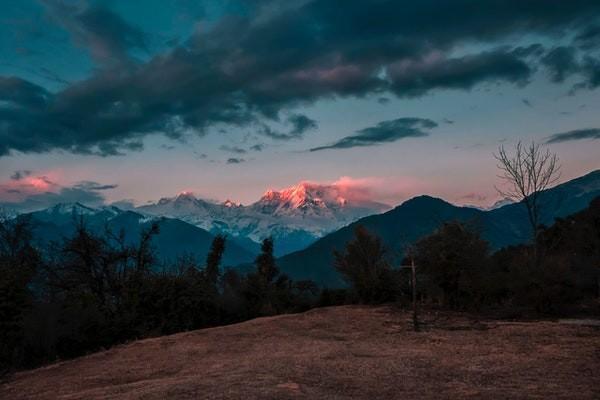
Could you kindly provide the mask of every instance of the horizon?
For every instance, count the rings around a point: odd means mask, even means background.
[[[78,201],[89,206],[114,204],[142,206],[186,191],[210,201],[251,204],[269,190],[280,190],[305,182],[341,188],[350,196],[360,196],[392,206],[420,194],[432,195],[461,206],[489,207],[501,198],[494,188],[500,183],[493,154],[502,145],[509,148],[520,140],[541,142],[560,157],[563,182],[600,169],[600,124],[593,104],[600,104],[600,39],[597,31],[600,9],[594,2],[584,1],[493,5],[478,8],[461,1],[446,5],[408,2],[383,2],[367,7],[359,3],[347,3],[342,10],[327,1],[258,2],[147,2],[140,4],[125,2],[34,0],[5,5],[5,16],[0,29],[0,172],[0,206],[9,207],[34,201],[46,205]]]
[[[40,211],[59,206],[78,204],[88,208],[93,209],[104,207],[115,207],[124,211],[137,211],[145,205],[155,205],[164,200],[174,200],[182,196],[190,196],[195,199],[212,204],[224,206],[228,203],[233,203],[237,206],[244,207],[249,207],[263,199],[270,192],[276,192],[280,193],[288,189],[292,189],[304,184],[318,185],[322,187],[331,185],[305,181],[301,181],[296,185],[280,189],[269,189],[264,192],[262,196],[254,201],[247,203],[237,203],[229,199],[221,200],[199,197],[195,193],[188,191],[182,191],[171,197],[165,197],[139,205],[121,204],[117,202],[92,205],[87,204],[78,200],[70,202],[58,202],[47,206],[40,206],[40,208],[35,208],[19,210],[13,210],[18,212],[25,213]],[[433,194],[422,193],[413,195],[401,200],[400,202],[391,204],[378,202],[377,203],[386,208],[382,211],[366,216],[374,215],[386,212],[401,206],[407,202],[420,197],[427,197],[443,201],[457,207],[475,208],[481,211],[489,211],[516,203],[512,200],[506,197],[498,199],[492,203],[486,206],[464,203],[456,203],[442,197]],[[572,179],[566,180],[562,179],[545,190],[551,190],[559,186],[595,173],[600,173],[600,169],[596,169],[585,173]]]

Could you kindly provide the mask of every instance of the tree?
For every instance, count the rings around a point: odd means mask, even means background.
[[[210,284],[216,287],[216,284],[220,274],[220,266],[223,254],[225,250],[226,236],[219,234],[213,240],[208,254],[206,259],[205,274]]]
[[[8,219],[0,217],[0,374],[11,366],[23,362],[24,353],[23,348],[24,328],[23,323],[25,315],[31,305],[33,295],[29,287],[41,261],[40,255],[31,243],[31,228],[29,220],[24,218]]]
[[[453,308],[463,308],[480,304],[485,294],[485,290],[483,286],[484,268],[488,263],[488,244],[478,234],[459,222],[450,222],[445,224],[432,234],[418,241],[414,246],[414,259],[420,270],[425,276],[425,282],[428,287],[428,296],[437,297],[440,302]]]
[[[279,271],[275,263],[275,259],[273,253],[274,247],[273,238],[267,238],[263,240],[261,247],[261,254],[257,255],[256,261],[257,271],[259,275],[265,283],[270,284],[275,278],[279,273]]]
[[[372,234],[362,226],[358,226],[355,231],[355,238],[347,244],[344,252],[334,251],[334,266],[342,275],[347,282],[351,284],[353,290],[361,302],[374,303],[392,300],[397,290],[395,276],[386,256],[386,250],[380,238]]]
[[[520,140],[514,147],[514,154],[508,154],[504,146],[500,146],[498,153],[493,155],[498,162],[497,166],[501,172],[499,177],[507,183],[508,189],[496,189],[500,194],[516,202],[521,202],[525,205],[532,230],[533,243],[537,245],[537,239],[539,231],[541,210],[541,204],[540,193],[556,182],[560,176],[560,168],[558,156],[534,142],[525,147]]]

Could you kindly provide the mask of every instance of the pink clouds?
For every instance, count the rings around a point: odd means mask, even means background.
[[[426,185],[418,179],[413,177],[371,177],[355,178],[347,176],[342,176],[332,184],[348,197],[360,199],[367,199],[373,201],[378,201],[393,205],[396,205],[412,196],[419,194],[426,188]]]
[[[59,189],[60,185],[55,182],[58,176],[57,172],[49,172],[39,175],[31,175],[30,171],[23,175],[19,170],[13,174],[10,180],[4,183],[0,183],[0,201],[5,202],[15,202],[24,200],[28,196],[48,192],[52,192]]]
[[[60,175],[56,170],[33,175],[31,171],[16,171],[9,180],[0,184],[0,209],[5,209],[13,211],[27,212],[46,208],[61,203],[80,203],[91,206],[96,206],[105,204],[104,192],[114,189],[118,185],[106,185],[91,181],[82,181],[69,185],[59,183]]]
[[[425,186],[420,180],[410,177],[396,177],[392,178],[382,177],[365,177],[355,178],[347,176],[343,176],[332,182],[319,182],[307,180],[303,180],[296,185],[279,191],[269,190],[265,193],[265,197],[275,193],[280,194],[293,194],[309,190],[318,192],[320,196],[329,201],[348,202],[356,204],[363,204],[373,202],[378,202],[394,206],[424,190]]]

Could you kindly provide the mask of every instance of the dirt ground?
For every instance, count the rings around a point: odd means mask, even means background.
[[[344,306],[318,309],[301,314],[262,318],[239,324],[138,341],[88,356],[17,374],[0,387],[0,399],[343,399],[418,399],[467,398],[504,399],[537,398],[600,399],[600,328],[595,322],[571,323],[547,321],[523,322],[493,321],[476,321],[462,314],[427,314],[422,317],[427,323],[423,332],[413,332],[409,313],[386,307]]]

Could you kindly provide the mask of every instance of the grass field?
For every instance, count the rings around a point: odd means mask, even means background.
[[[465,314],[427,312],[422,318],[425,324],[422,332],[413,332],[409,313],[388,307],[342,306],[318,309],[301,314],[262,318],[239,324],[138,341],[88,356],[17,374],[0,386],[0,399],[280,399],[431,398],[469,398],[504,399],[533,398],[600,399],[600,329],[596,320],[520,321],[477,320]]]

